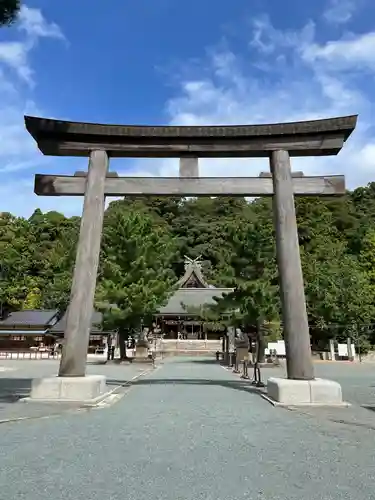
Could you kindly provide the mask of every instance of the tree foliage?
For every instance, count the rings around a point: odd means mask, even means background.
[[[204,273],[208,281],[219,287],[232,287],[235,291],[199,313],[208,325],[222,328],[231,323],[249,328],[261,323],[267,326],[270,338],[278,338],[282,332],[282,325],[271,199],[215,198],[182,199],[176,198],[139,197],[113,202],[106,212],[96,299],[96,304],[104,310],[106,325],[125,332],[139,328],[141,323],[149,324],[153,313],[167,300],[176,280],[183,272],[184,256],[202,256]],[[296,201],[301,259],[303,267],[308,314],[313,343],[326,346],[329,339],[352,335],[364,344],[375,343],[373,328],[375,321],[375,182],[335,199],[300,198]],[[3,312],[34,307],[65,309],[68,304],[79,224],[79,217],[67,218],[56,212],[43,213],[37,209],[29,220],[3,213],[0,217],[0,304]]]
[[[20,10],[21,4],[20,0],[0,0],[0,26],[9,26],[14,23]]]
[[[14,217],[10,214],[3,213],[0,217],[0,296],[3,312],[19,309],[29,308],[33,305],[42,308],[54,308],[65,309],[69,299],[73,265],[75,258],[75,244],[77,240],[79,221],[77,217],[69,219],[56,212],[43,213],[37,209],[28,220]]]
[[[170,232],[168,226],[145,211],[133,211],[119,204],[111,207],[106,215],[103,239],[99,283],[97,291],[97,305],[106,310],[105,319],[108,326],[122,330],[139,328],[142,320],[146,324],[151,322],[153,313],[163,304],[172,290],[176,279],[172,269],[172,265],[177,253],[177,244]]]

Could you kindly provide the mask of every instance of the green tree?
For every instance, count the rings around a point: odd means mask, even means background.
[[[177,245],[166,224],[162,224],[148,213],[140,211],[136,212],[128,209],[125,204],[117,203],[106,212],[99,277],[96,299],[97,306],[104,310],[105,327],[112,329],[118,329],[121,340],[120,347],[123,348],[125,338],[130,334],[140,330],[142,322],[146,326],[151,326],[152,316],[167,299],[169,294],[173,291],[175,276],[171,268],[173,262],[177,257]]]
[[[264,337],[264,325],[279,321],[280,306],[274,235],[272,219],[269,215],[269,204],[267,200],[263,202],[258,202],[249,210],[244,212],[242,217],[229,220],[224,228],[228,240],[232,242],[232,250],[229,262],[232,278],[225,283],[234,287],[234,291],[218,302],[220,308],[231,312],[229,319],[232,325],[244,328],[247,333],[256,331],[259,344],[259,361],[263,361],[265,344]]]
[[[21,5],[20,0],[0,0],[0,26],[10,26],[17,18]]]
[[[208,280],[218,286],[225,286],[232,275],[230,264],[233,252],[232,243],[225,228],[236,224],[236,219],[242,218],[246,212],[251,208],[243,198],[218,197],[216,198],[200,198],[184,200],[179,206],[179,214],[172,220],[171,225],[172,232],[178,239],[180,243],[180,255],[179,266],[176,272],[180,275],[183,271],[183,255],[189,255],[192,259],[202,255],[204,273]]]
[[[69,301],[71,284],[76,251],[80,219],[77,217],[67,218],[60,213],[54,211],[43,214],[40,210],[36,210],[29,220],[30,246],[30,250],[32,254],[33,272],[41,281],[41,304],[43,308],[53,309],[57,308],[61,311],[65,310]]]
[[[348,336],[348,330],[353,328],[354,324],[358,325],[370,322],[373,312],[372,299],[370,295],[369,281],[364,273],[356,256],[350,254],[347,242],[342,236],[337,227],[333,211],[329,209],[326,203],[315,199],[299,199],[297,207],[301,258],[304,275],[306,297],[309,320],[313,343],[317,346],[325,348],[329,338],[336,338]]]
[[[27,220],[15,217],[8,213],[4,213],[0,215],[0,254],[1,258],[0,265],[0,299],[2,314],[5,314],[14,310],[21,309],[24,301],[31,288],[37,287],[39,284],[30,274],[30,253],[29,226]]]
[[[4,313],[24,308],[30,308],[32,303],[44,308],[57,308],[64,311],[68,302],[72,272],[75,256],[75,249],[78,232],[78,218],[67,219],[61,214],[54,212],[44,214],[37,209],[29,220],[14,217],[9,214],[1,214],[0,219],[0,234],[1,276],[0,299]]]
[[[187,199],[175,197],[138,197],[113,202],[106,213],[97,295],[98,303],[118,305],[104,317],[125,332],[138,327],[141,319],[146,323],[172,290],[175,275],[180,276],[183,271],[184,254],[194,257],[202,256],[204,273],[209,281],[220,287],[233,287],[235,291],[212,308],[201,310],[201,316],[210,327],[231,324],[252,328],[264,322],[269,338],[279,337],[281,331],[279,291],[273,226],[272,199],[264,198],[248,202],[244,199],[227,197]],[[296,198],[300,248],[312,341],[326,344],[330,337],[358,336],[359,341],[375,341],[367,326],[374,322],[375,254],[375,182],[338,199]],[[5,213],[0,214],[0,304],[3,312],[34,307],[65,309],[68,305],[80,218],[67,218],[56,212],[43,213],[38,209],[28,220]]]
[[[368,279],[372,289],[373,296],[375,296],[375,229],[370,229],[365,236],[362,241],[362,249],[359,258],[362,267]]]
[[[32,286],[32,280],[29,281],[31,281],[28,287],[27,286],[27,291],[25,299],[22,304],[22,309],[25,310],[30,310],[39,309],[41,306],[41,291],[37,282],[35,287]]]
[[[369,300],[375,305],[375,228],[370,228],[364,236],[361,242],[361,251],[359,257],[359,261],[362,269],[369,283],[367,290]],[[368,342],[375,345],[375,332],[373,326],[369,325],[366,329],[365,325],[359,334],[359,338],[365,337]],[[371,322],[374,323],[375,315],[374,311]]]

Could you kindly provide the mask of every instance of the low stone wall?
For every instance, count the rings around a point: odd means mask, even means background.
[[[214,355],[217,351],[221,352],[222,344],[220,340],[182,340],[164,339],[157,342],[151,349],[156,350],[156,355],[160,354],[164,356],[201,356]]]
[[[47,351],[9,351],[0,351],[0,361],[5,360],[61,360],[61,354],[54,353],[53,355]],[[107,354],[87,354],[87,362],[105,362],[107,359]]]
[[[15,359],[36,360],[45,359],[60,359],[61,356],[57,354],[52,355],[49,351],[28,351],[24,352],[20,351],[0,351],[0,360],[10,359],[14,360]]]
[[[223,343],[219,340],[184,340],[164,339],[156,342],[157,343],[150,342],[150,350],[155,351],[156,355],[169,356],[201,356],[214,355],[217,351],[221,352]],[[18,359],[23,360],[60,359],[62,355],[55,353],[53,355],[48,351],[29,351],[25,352],[9,351],[0,351],[0,360],[4,360],[9,359],[14,360]],[[105,362],[107,359],[107,354],[105,350],[102,354],[88,354],[87,359],[88,362]],[[128,357],[132,357],[134,354],[133,350],[127,350]],[[119,358],[119,349],[115,350],[115,358]]]
[[[161,355],[162,357],[183,356],[189,357],[194,356],[210,356],[214,358],[215,354],[209,351],[205,350],[204,351],[200,350],[190,350],[192,351],[186,350],[183,351],[179,350],[169,350],[165,351],[161,351],[157,352],[157,355]]]

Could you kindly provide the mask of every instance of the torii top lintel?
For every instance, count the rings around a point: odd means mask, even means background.
[[[111,157],[181,157],[185,156],[208,157],[268,157],[272,151],[281,149],[288,150],[291,156],[316,156],[337,154],[356,126],[357,115],[309,121],[256,125],[204,126],[138,126],[99,124],[56,120],[44,118],[25,116],[26,129],[34,138],[43,154],[57,156],[88,156],[92,150],[105,149]]]

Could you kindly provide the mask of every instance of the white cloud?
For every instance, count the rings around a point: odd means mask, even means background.
[[[316,62],[323,62],[330,66],[331,69],[339,70],[368,69],[375,72],[375,31],[357,35],[351,35],[350,38],[330,41],[324,44],[313,44],[305,49],[304,54],[304,58],[311,63]]]
[[[357,69],[358,62],[354,54],[362,53],[364,61],[366,51],[358,46],[372,38],[372,34],[354,37],[344,47],[332,51],[332,46],[341,47],[342,39],[319,45],[315,42],[317,27],[310,21],[298,31],[282,31],[275,29],[266,16],[254,21],[250,44],[251,50],[246,61],[228,50],[210,51],[210,58],[201,61],[206,74],[210,68],[210,75],[200,79],[183,77],[174,97],[167,104],[167,111],[170,117],[170,123],[183,125],[272,123],[313,119],[360,113],[358,127],[338,157],[304,158],[293,158],[293,168],[311,175],[346,174],[348,187],[352,187],[372,181],[371,169],[375,140],[371,133],[373,118],[372,96],[367,95],[363,87],[364,79],[340,73],[338,62],[343,53],[347,52],[347,69]],[[235,159],[206,160],[200,162],[202,175],[255,175],[268,168],[267,160]],[[331,53],[331,60],[325,64],[317,64],[317,57]],[[157,169],[160,174],[165,175],[165,162]],[[178,170],[177,163],[173,163],[173,172],[176,176]],[[167,163],[170,172],[171,163]],[[183,74],[188,74],[185,67]]]
[[[17,73],[19,77],[28,83],[32,83],[32,71],[29,65],[28,60],[28,53],[32,46],[30,43],[24,42],[0,42],[0,63],[8,66]],[[3,72],[2,74],[2,79],[6,81]]]
[[[292,30],[277,30],[271,23],[268,16],[264,15],[257,19],[253,19],[252,26],[252,32],[250,41],[250,45],[261,52],[267,54],[271,54],[282,49],[290,49],[299,48],[300,50],[313,42],[315,36],[316,26],[314,22],[309,20],[302,29],[298,31]]]
[[[375,140],[374,142],[366,144],[362,149],[358,151],[358,158],[357,162],[361,169],[366,169],[371,176],[373,176],[375,171]]]
[[[352,0],[330,0],[326,9],[324,12],[324,18],[329,22],[335,24],[342,24],[346,23],[350,21],[355,11],[358,7],[358,1]]]
[[[167,101],[165,109],[171,125],[205,125],[269,123],[313,119],[359,113],[359,123],[353,135],[337,157],[293,158],[293,168],[311,175],[346,173],[349,188],[365,184],[373,179],[375,150],[373,97],[366,88],[368,72],[373,70],[375,42],[375,31],[325,41],[319,25],[307,20],[300,30],[277,30],[266,16],[254,21],[247,40],[240,54],[230,49],[230,44],[225,48],[211,49],[200,62],[201,72],[197,71],[196,60],[192,72],[185,64],[173,96]],[[0,48],[0,93],[8,98],[0,100],[0,114],[7,116],[0,128],[0,158],[5,173],[14,173],[47,160],[36,152],[35,145],[24,129],[23,123],[19,119],[32,104],[21,98],[14,81],[1,75],[1,52]],[[0,186],[0,211],[8,210],[18,214],[30,215],[35,207],[59,210],[69,215],[81,213],[82,198],[45,198],[32,195],[32,184],[14,182]],[[204,159],[199,162],[201,175],[235,176],[256,175],[268,168],[266,159]],[[135,160],[129,169],[123,169],[120,159],[110,164],[121,175],[122,169],[128,175],[141,176],[158,175],[169,176],[178,174],[178,161],[173,159]],[[19,42],[27,44],[38,32],[49,33],[40,21],[29,24],[26,40]],[[29,67],[28,49],[23,60],[19,55],[19,61]],[[55,30],[51,28],[53,37],[61,38]],[[1,102],[13,102],[5,107]]]
[[[30,8],[25,5],[23,5],[20,11],[18,19],[17,28],[20,32],[25,34],[26,38],[18,41],[0,42],[0,63],[8,66],[17,73],[20,78],[31,85],[33,82],[33,72],[29,63],[29,52],[33,49],[40,38],[53,38],[65,40],[63,33],[57,24],[48,22],[43,16],[40,10],[35,8]]]
[[[40,38],[52,38],[63,39],[63,35],[59,27],[54,23],[49,23],[43,16],[40,10],[23,6],[20,12],[19,20],[14,28],[9,29],[10,36],[15,35],[13,40],[0,42],[0,173],[2,180],[0,191],[0,211],[11,211],[17,214],[30,214],[35,206],[52,204],[52,199],[40,202],[34,198],[32,186],[33,182],[31,173],[27,176],[25,181],[17,179],[15,173],[34,168],[39,165],[45,165],[49,160],[41,155],[37,149],[34,141],[25,129],[23,118],[24,114],[43,114],[31,98],[34,74],[30,62],[30,54]]]
[[[60,28],[57,24],[46,20],[39,9],[35,8],[31,8],[23,5],[20,11],[18,19],[18,29],[25,32],[29,37],[38,38],[46,37],[51,38],[65,39],[65,38]]]

